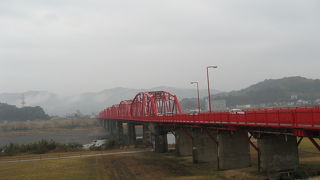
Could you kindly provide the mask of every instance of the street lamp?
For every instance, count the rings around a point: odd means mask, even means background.
[[[211,97],[210,90],[209,75],[209,68],[213,68],[214,69],[219,67],[215,66],[208,66],[207,69],[207,76],[208,90],[208,96],[209,108],[209,112],[211,112]]]
[[[198,112],[199,114],[201,110],[200,109],[200,100],[199,89],[198,82],[191,82],[191,84],[196,84],[197,89],[198,103]]]

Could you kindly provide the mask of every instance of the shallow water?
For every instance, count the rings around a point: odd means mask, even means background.
[[[106,137],[106,131],[102,128],[97,129],[99,130],[95,129],[82,131],[73,131],[71,130],[68,132],[51,133],[53,132],[34,134],[18,135],[0,136],[0,146],[3,146],[10,143],[23,144],[33,143],[42,140],[42,139],[51,140],[51,139],[57,142],[64,143],[74,143],[87,144],[91,143],[95,140],[101,139],[105,139]],[[175,138],[172,134],[168,134],[167,136],[168,140],[168,144],[174,144],[175,142]],[[137,136],[137,138],[142,138],[142,136]]]

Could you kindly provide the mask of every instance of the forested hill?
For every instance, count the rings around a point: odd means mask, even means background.
[[[234,91],[227,93],[221,94],[215,98],[221,99],[225,99],[228,106],[231,106],[245,104],[258,104],[280,102],[285,102],[305,101],[309,101],[311,105],[319,101],[320,97],[320,79],[309,79],[302,77],[297,76],[295,77],[288,77],[280,79],[268,79],[253,85],[247,88],[238,91]]]
[[[0,103],[0,121],[18,121],[37,120],[46,120],[50,118],[44,111],[40,106],[32,107],[25,107],[19,108],[13,105],[6,104],[4,103]]]

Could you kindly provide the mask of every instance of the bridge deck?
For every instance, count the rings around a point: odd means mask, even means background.
[[[288,128],[293,129],[320,130],[320,107],[303,107],[301,108],[285,108],[273,109],[251,110],[236,113],[226,112],[201,113],[199,114],[183,114],[160,116],[124,116],[118,115],[108,116],[107,114],[101,113],[100,116],[101,119],[115,119],[131,121],[144,122],[174,123],[181,124],[188,124],[199,125],[203,124],[218,125],[231,125],[235,126],[256,127]]]

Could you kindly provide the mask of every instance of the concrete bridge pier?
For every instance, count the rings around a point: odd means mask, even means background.
[[[123,122],[121,121],[117,121],[117,125],[116,123],[117,129],[116,127],[117,133],[117,137],[116,137],[119,142],[123,143],[124,141],[124,137],[123,126]]]
[[[110,125],[109,121],[111,120],[104,120],[104,126],[108,134],[110,134],[110,128],[109,125],[110,127],[109,123]]]
[[[106,125],[107,123],[107,128],[108,136],[111,137],[112,137],[112,132],[113,134],[112,129],[113,120],[109,120],[111,119],[107,120]]]
[[[297,137],[293,136],[283,135],[263,134],[258,140],[258,145],[260,152],[260,163],[261,171],[266,172],[274,172],[288,170],[294,170],[298,168],[299,164],[299,157],[298,152]]]
[[[104,129],[107,129],[106,121],[108,121],[106,119],[102,119],[101,121],[100,119],[100,124],[102,125]]]
[[[149,122],[148,127],[151,132],[153,141],[153,148],[155,152],[162,153],[168,152],[168,146],[167,137],[167,133],[168,133],[165,127],[156,125],[155,123],[150,123]]]
[[[108,125],[110,134],[109,134],[113,139],[115,132],[115,127],[116,129],[115,125],[116,121],[114,120],[109,120],[109,127]]]
[[[110,121],[106,119],[102,119],[101,122],[102,125],[105,130],[106,130],[107,134],[109,134],[109,128],[108,130],[109,126],[108,128],[108,121]]]
[[[109,136],[112,137],[113,137],[113,120],[108,120],[107,123],[107,131],[109,132]]]
[[[109,136],[111,134],[110,127],[110,121],[112,120],[105,120],[106,129]]]
[[[143,144],[147,147],[152,147],[152,133],[150,129],[149,128],[148,124],[146,123],[144,124],[143,125]]]
[[[176,148],[176,152],[178,156],[188,156],[192,155],[192,135],[190,129],[178,129],[176,130],[175,130]]]
[[[216,141],[217,137],[216,133],[211,131],[205,131],[201,129],[195,129],[192,134],[193,134],[193,140],[192,142],[193,146],[192,150],[193,148],[192,154],[194,163],[205,163],[209,162],[212,163],[216,163],[218,166],[218,145]],[[206,133],[210,133],[209,135]]]
[[[230,131],[226,132],[219,132],[217,136],[219,144],[218,149],[219,165],[219,169],[224,170],[235,169],[249,167],[251,164],[251,162],[249,144],[248,140],[244,137],[249,133],[245,132],[245,133],[237,131]]]
[[[131,122],[127,123],[128,132],[127,137],[128,135],[128,145],[135,145],[136,143],[136,137],[135,124],[133,123],[129,123]]]
[[[116,120],[111,120],[110,123],[110,131],[111,133],[110,134],[111,138],[116,139],[118,138],[118,136],[117,133],[118,135],[117,127],[118,129],[117,125],[118,121]]]

